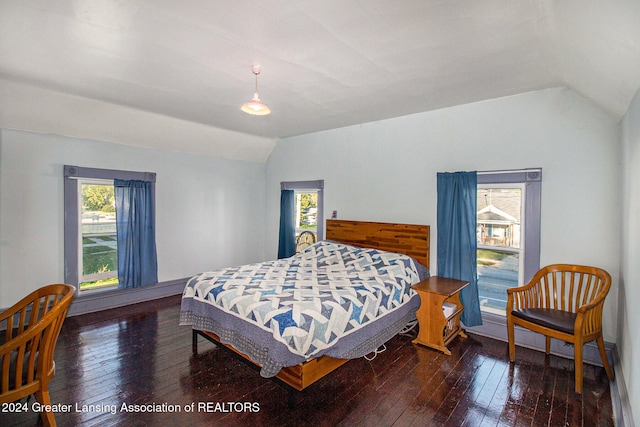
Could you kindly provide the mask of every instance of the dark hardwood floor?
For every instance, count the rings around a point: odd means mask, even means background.
[[[259,372],[232,354],[200,339],[198,358],[191,354],[191,329],[178,326],[180,297],[172,297],[118,309],[66,319],[56,350],[56,375],[51,385],[52,403],[67,405],[68,412],[56,413],[59,426],[290,426],[308,425],[343,426],[574,426],[613,425],[609,383],[602,368],[585,365],[584,390],[582,396],[574,393],[573,361],[517,347],[517,363],[509,364],[506,343],[472,335],[453,342],[451,356],[411,344],[411,336],[396,336],[373,361],[354,359],[299,394],[295,408],[288,408],[289,389],[275,381],[260,377]],[[39,415],[30,411],[26,413],[0,413],[0,426],[30,426],[39,424]],[[155,404],[156,412],[142,411]]]

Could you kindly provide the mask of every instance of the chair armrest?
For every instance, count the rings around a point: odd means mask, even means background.
[[[51,325],[51,320],[43,319],[32,327],[17,335],[13,338],[0,346],[0,373],[2,374],[0,380],[0,393],[5,393],[9,391],[14,387],[31,383],[36,378],[36,368],[40,369],[44,372],[50,370],[53,363],[47,352],[40,352],[42,346],[46,346],[53,330],[44,330]],[[17,382],[12,387],[12,379]],[[25,372],[25,376],[18,373]],[[15,357],[12,361],[12,353]]]
[[[41,333],[43,329],[47,326],[49,322],[43,321],[41,320],[32,327],[14,336],[9,340],[0,345],[0,358],[4,355],[8,354],[33,339],[37,335]]]
[[[592,310],[598,306],[602,306],[607,295],[608,290],[599,293],[594,299],[587,303],[578,307],[577,311],[575,312],[580,313],[585,313],[591,310]]]
[[[507,288],[506,290],[508,295],[510,294],[526,292],[528,290],[534,287],[539,283],[537,282],[532,281],[520,287]]]
[[[576,329],[580,329],[585,336],[601,330],[602,328],[602,312],[606,295],[606,292],[603,292],[592,301],[579,307],[576,313],[576,321],[575,323]]]
[[[16,336],[20,334],[25,330],[28,329],[28,325],[27,306],[19,306],[21,307],[14,306],[6,310],[0,314],[0,337],[2,337],[2,342],[10,341]]]
[[[31,320],[28,314],[29,310],[29,306],[33,304],[34,300],[34,293],[32,293],[23,298],[12,306],[0,313],[0,334],[4,334],[6,342],[9,335],[13,339],[13,330],[17,329],[17,332],[20,333],[29,327],[28,322]]]
[[[535,303],[539,301],[538,294],[542,284],[537,280],[533,280],[523,286],[512,288],[507,288],[507,314],[510,314],[511,310],[517,309],[539,307],[540,305]],[[544,307],[544,301],[543,301],[542,307]]]
[[[13,316],[22,311],[32,303],[36,297],[38,290],[32,292],[24,297],[20,300],[4,311],[0,313],[0,322],[1,322],[7,319],[11,316]]]
[[[5,310],[0,313],[0,324],[5,321],[9,318],[16,315],[18,313],[25,308],[26,304],[22,305],[22,304],[19,305],[17,304]]]

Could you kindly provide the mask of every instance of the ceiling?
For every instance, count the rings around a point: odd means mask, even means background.
[[[0,75],[2,79],[237,132],[269,138],[293,136],[552,87],[569,87],[618,118],[622,117],[640,84],[640,3],[636,0],[587,1],[583,0],[400,0],[303,1],[299,0],[184,0],[0,0]],[[272,114],[264,117],[248,116],[239,107],[252,97],[255,82],[250,65],[260,63],[259,93],[262,101],[271,107]]]

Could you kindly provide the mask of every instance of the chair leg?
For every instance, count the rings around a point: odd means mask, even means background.
[[[574,342],[574,353],[575,375],[575,391],[578,395],[582,393],[583,371],[583,355],[582,357],[583,349],[583,342]]]
[[[40,390],[35,393],[35,397],[38,402],[43,405],[51,406],[51,401],[48,389],[48,385],[44,385],[42,390]],[[50,412],[41,412],[40,415],[44,426],[56,427],[56,423],[53,412],[49,411]]]
[[[514,325],[509,316],[507,320],[508,336],[509,358],[511,362],[515,362],[515,348],[514,329]]]
[[[614,373],[609,363],[605,350],[603,338],[601,335],[598,339],[597,337],[597,343],[603,363],[606,372],[609,380],[612,381],[615,379]]]
[[[551,344],[551,337],[545,335],[545,354],[548,355],[550,354]]]

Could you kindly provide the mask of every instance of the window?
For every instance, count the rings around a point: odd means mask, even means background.
[[[527,282],[539,268],[540,242],[540,195],[541,169],[528,169],[530,170],[478,173],[477,204],[477,244],[478,292],[482,311],[504,314],[507,299],[506,288],[519,286]]]
[[[78,179],[78,185],[80,206],[79,207],[81,214],[78,223],[79,228],[78,233],[81,240],[79,247],[81,253],[78,257],[79,286],[82,291],[92,289],[115,287],[118,283],[118,269],[115,200],[113,181],[105,180],[98,180]]]
[[[64,230],[65,282],[77,286],[80,292],[113,289],[118,285],[118,269],[114,183],[115,179],[150,181],[155,182],[155,173],[135,172],[64,166]]]
[[[296,234],[296,239],[302,231],[312,231],[316,236],[317,241],[318,229],[317,219],[318,215],[318,190],[295,190],[295,212]]]
[[[296,239],[302,231],[312,231],[316,236],[316,241],[323,239],[324,222],[323,213],[323,194],[324,180],[310,181],[281,182],[281,190],[294,190],[295,198],[295,210],[294,215],[295,219]]]

